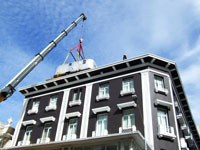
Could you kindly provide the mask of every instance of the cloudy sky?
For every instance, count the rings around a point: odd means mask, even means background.
[[[58,0],[0,0],[0,66],[1,70],[0,77],[0,87],[2,87],[13,77],[39,52],[64,29],[83,12],[89,17],[85,23],[81,23],[46,57],[44,61],[27,76],[16,88],[34,84],[45,80],[52,77],[55,72],[57,66],[63,63],[69,49],[73,47],[77,44],[80,37],[84,38],[83,45],[86,57],[95,59],[98,66],[100,66],[122,60],[122,56],[125,52],[129,58],[148,53],[154,54],[176,61],[193,114],[196,123],[200,126],[200,115],[198,114],[200,109],[199,101],[200,93],[200,36],[200,0],[194,0],[137,0]],[[21,112],[24,97],[19,92],[15,92],[15,94],[6,101],[0,104],[0,121],[7,122],[6,120],[11,117],[13,120],[13,126],[15,127]]]

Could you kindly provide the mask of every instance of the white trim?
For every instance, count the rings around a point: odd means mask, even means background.
[[[67,90],[64,90],[63,98],[62,100],[62,104],[60,110],[59,118],[58,123],[56,134],[55,141],[61,141],[63,131],[64,125],[65,116],[67,108],[67,105],[68,103],[70,90],[69,89],[65,89]]]
[[[117,106],[121,111],[123,108],[132,107],[137,107],[137,103],[136,105],[135,101],[130,101],[132,102],[129,102],[117,104]]]
[[[35,125],[36,123],[36,121],[34,120],[26,120],[28,121],[24,121],[22,122],[23,126],[32,125],[32,124]]]
[[[68,119],[74,117],[80,117],[81,115],[81,113],[77,111],[77,112],[68,113],[65,115],[66,119]]]
[[[12,140],[11,145],[13,148],[16,144],[18,137],[22,124],[23,119],[26,112],[26,110],[29,99],[24,99],[23,107],[20,118],[17,124],[14,134]]]
[[[156,99],[156,103],[155,101],[154,105],[157,106],[159,105],[164,106],[170,109],[170,108],[172,105],[172,103],[171,102],[163,101],[165,100]]]
[[[43,123],[50,121],[55,121],[55,117],[51,116],[49,117],[40,118],[40,121]]]
[[[177,132],[177,136],[176,134],[178,143],[179,149],[180,150],[181,150],[180,140],[179,133],[178,125],[176,113],[174,100],[173,94],[172,90],[173,91],[172,85],[172,81],[171,81],[170,77],[168,77],[169,81],[168,79],[170,89],[169,89],[171,100],[172,98],[172,105],[173,103],[172,107],[173,109],[172,110],[174,115],[175,127],[175,135]]]
[[[141,73],[142,87],[142,91],[143,107],[144,124],[144,127],[145,143],[149,143],[148,144],[152,150],[154,150],[154,140],[153,127],[152,110],[152,106],[150,89],[150,80],[149,73],[150,69],[147,69]],[[145,147],[147,147],[147,144],[145,144]]]
[[[30,115],[33,114],[37,114],[38,112],[38,108],[35,109],[31,108],[30,111],[29,109],[27,113]]]
[[[89,115],[91,104],[90,106],[91,102],[92,87],[93,85],[91,84],[87,84],[86,86],[86,90],[85,94],[84,103],[83,111],[82,122],[80,134],[80,138],[87,138],[88,127],[89,119]]]
[[[94,114],[96,114],[102,112],[110,112],[110,110],[111,110],[109,106],[105,106],[103,107],[93,108],[92,110]]]

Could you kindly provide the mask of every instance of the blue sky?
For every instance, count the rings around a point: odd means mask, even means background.
[[[84,40],[83,45],[86,57],[95,59],[98,66],[100,66],[122,60],[122,56],[125,52],[129,58],[148,53],[151,53],[176,61],[182,80],[193,114],[196,123],[200,126],[200,115],[198,115],[200,108],[199,102],[200,92],[200,32],[200,0],[142,0],[89,0],[34,0],[0,0],[0,65],[1,69],[0,78],[0,87],[2,87],[13,77],[39,52],[64,29],[83,12],[89,17],[82,28],[82,22],[44,59],[16,88],[34,84],[45,80],[52,77],[55,72],[57,66],[63,63],[69,49],[75,46],[83,33]],[[8,118],[13,117],[13,125],[15,127],[21,112],[24,97],[19,92],[15,92],[15,94],[6,101],[0,104],[0,120],[6,123]]]

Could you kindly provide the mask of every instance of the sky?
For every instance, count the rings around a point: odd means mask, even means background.
[[[78,44],[81,37],[84,39],[83,45],[86,58],[91,58],[95,60],[98,66],[109,64],[114,62],[121,61],[124,53],[130,58],[148,53],[154,54],[171,60],[176,61],[185,91],[196,123],[200,126],[200,104],[199,106],[200,89],[200,0],[194,0],[122,0],[58,0],[0,0],[0,66],[1,70],[0,77],[0,89],[10,80],[38,53],[47,46],[49,42],[55,38],[63,30],[83,12],[87,17],[87,21],[81,23],[64,39],[57,46],[16,88],[16,90],[22,87],[38,83],[50,78],[54,75],[57,66],[63,63],[68,51],[73,47]],[[0,121],[7,123],[7,118],[12,118],[13,122],[12,126],[15,127],[21,114],[24,96],[17,91],[6,101],[0,103]],[[70,57],[68,62],[72,61]]]

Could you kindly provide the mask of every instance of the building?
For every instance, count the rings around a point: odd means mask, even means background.
[[[4,123],[0,121],[0,148],[3,148],[10,147],[11,142],[13,133],[14,133],[14,129],[15,128],[11,127],[12,119],[8,119],[8,124],[4,124]]]
[[[184,90],[175,62],[154,55],[149,54],[145,55],[99,67],[72,73],[20,89],[20,91],[25,97],[21,118],[18,123],[16,129],[12,142],[12,147],[8,149],[19,150],[30,150],[40,149],[63,150],[200,150],[200,138],[194,122]],[[87,60],[79,63],[85,64]]]

